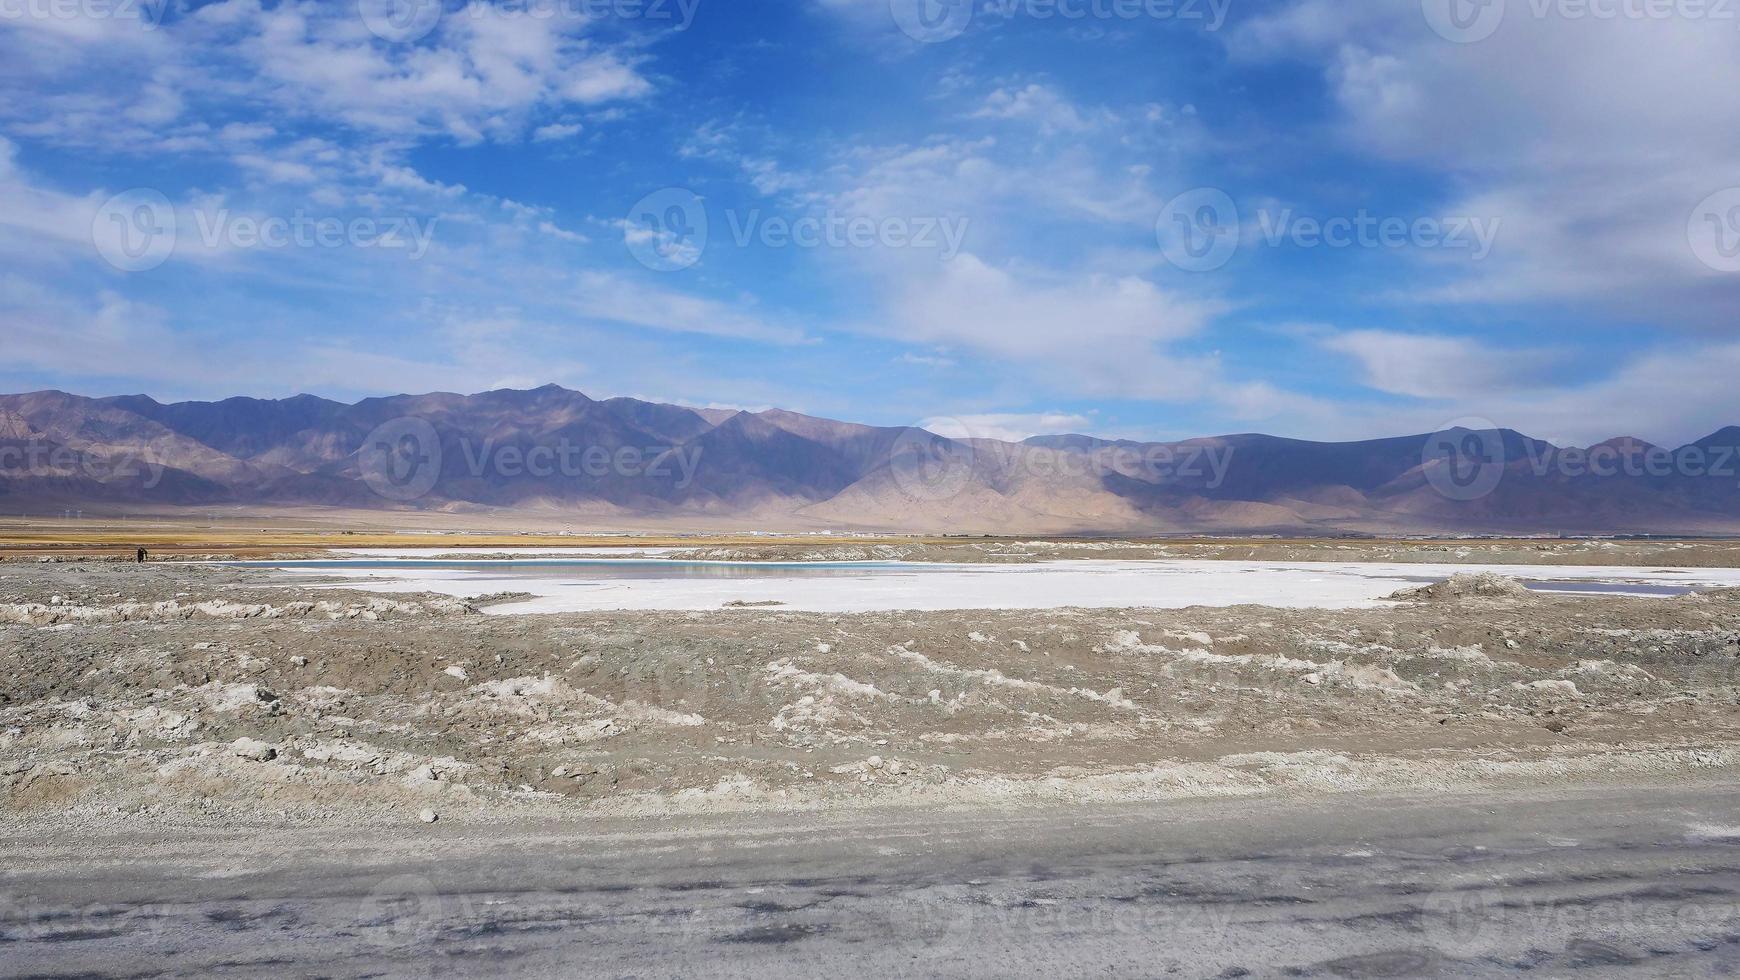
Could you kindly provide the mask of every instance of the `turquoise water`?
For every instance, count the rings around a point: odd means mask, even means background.
[[[1529,581],[1524,584],[1531,590],[1546,592],[1558,592],[1632,595],[1658,597],[1679,597],[1694,591],[1691,586],[1668,585],[1645,583],[1610,583],[1579,581]]]

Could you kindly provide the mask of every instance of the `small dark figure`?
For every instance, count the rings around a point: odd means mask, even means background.
[[[147,555],[147,551],[144,547],[137,548],[136,557],[136,562],[141,564],[145,562]]]

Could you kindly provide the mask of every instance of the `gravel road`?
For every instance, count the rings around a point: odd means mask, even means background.
[[[435,976],[1182,976],[1730,976],[1740,968],[1740,790],[1730,785],[1682,784],[1453,797],[1179,802],[1037,811],[463,824],[449,821],[397,830],[350,831],[248,827],[186,831],[15,823],[0,826],[0,893],[6,896],[0,956],[12,976]]]

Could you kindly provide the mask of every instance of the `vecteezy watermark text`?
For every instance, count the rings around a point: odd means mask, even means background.
[[[406,250],[411,259],[420,259],[427,253],[433,238],[437,217],[422,218],[407,216],[337,218],[311,216],[299,209],[288,216],[233,215],[228,209],[207,210],[194,210],[194,227],[205,248],[336,248],[347,247],[390,250]]]
[[[583,444],[564,439],[538,444],[505,443],[493,437],[477,441],[465,435],[444,441],[430,422],[418,417],[403,417],[387,421],[370,432],[356,453],[362,480],[380,497],[403,502],[417,499],[433,491],[442,480],[469,478],[603,480],[612,477],[666,482],[673,490],[685,490],[693,484],[702,458],[701,446],[642,446]]]
[[[1659,22],[1677,20],[1692,22],[1716,22],[1740,25],[1740,4],[1732,0],[1421,0],[1425,20],[1434,32],[1445,39],[1460,44],[1475,43],[1493,37],[1508,19],[1527,17],[1539,21],[1555,20],[1568,22],[1605,21]]]
[[[963,34],[976,16],[1012,21],[1018,19],[1073,22],[1154,20],[1201,24],[1206,31],[1217,31],[1224,25],[1233,0],[889,0],[890,13],[896,25],[909,37],[925,44],[951,40]]]
[[[758,208],[746,212],[726,211],[734,244],[743,247],[755,242],[769,248],[869,248],[873,247],[935,249],[945,261],[958,254],[968,228],[968,218],[926,217],[892,217],[876,218],[859,214],[846,214],[829,210],[819,215],[807,215],[794,218],[778,215],[764,217]]]
[[[1102,478],[1116,474],[1158,483],[1186,481],[1205,489],[1217,489],[1225,482],[1235,454],[1235,448],[1227,445],[1176,445],[1156,444],[1131,447],[1115,446],[1089,452],[1038,447],[1023,447],[1000,443],[990,452],[1008,457],[1007,468],[1018,468],[1034,476],[1083,477]]]
[[[1717,445],[1687,445],[1676,449],[1640,444],[1629,447],[1608,443],[1589,448],[1543,448],[1533,441],[1525,443],[1525,455],[1530,473],[1539,477],[1554,475],[1570,478],[1592,477],[1599,478],[1663,478],[1679,476],[1697,479],[1713,478],[1734,480],[1740,488],[1740,447]]]
[[[162,22],[169,0],[0,0],[0,22],[97,20],[108,21],[135,21],[145,30],[156,29]]]
[[[1372,249],[1430,248],[1469,251],[1471,258],[1478,261],[1489,255],[1502,219],[1462,216],[1405,218],[1394,216],[1379,216],[1362,209],[1353,215],[1324,218],[1296,215],[1291,208],[1274,211],[1261,208],[1257,213],[1257,227],[1261,242],[1271,248],[1287,244],[1297,248]]]
[[[100,256],[116,269],[127,272],[146,272],[167,262],[179,245],[195,245],[208,251],[356,248],[404,253],[411,261],[423,258],[431,247],[439,218],[407,215],[320,216],[298,209],[286,215],[236,213],[227,208],[196,207],[180,213],[160,191],[142,187],[112,196],[97,209],[91,224],[91,239]]]
[[[131,943],[154,944],[164,941],[171,933],[177,909],[154,903],[131,903],[119,901],[101,901],[87,904],[67,905],[55,899],[31,893],[0,892],[0,933],[7,943],[31,943],[54,944],[93,935],[112,937]]]
[[[1607,943],[1632,943],[1670,936],[1680,938],[1720,936],[1740,920],[1740,905],[1710,897],[1675,901],[1664,896],[1640,898],[1627,894],[1609,895],[1594,903],[1538,899],[1510,888],[1454,888],[1427,894],[1421,902],[1422,935],[1447,952],[1457,954],[1487,950],[1516,941],[1539,943],[1543,937],[1569,936],[1569,950],[1603,962],[1617,962],[1627,957]]]
[[[1163,207],[1156,224],[1156,236],[1163,255],[1176,267],[1189,271],[1212,271],[1225,265],[1247,243],[1275,248],[1286,246],[1303,249],[1423,249],[1465,252],[1476,262],[1490,255],[1502,222],[1501,217],[1455,216],[1384,216],[1362,209],[1353,214],[1324,217],[1300,215],[1291,208],[1259,208],[1248,227],[1238,205],[1229,194],[1217,188],[1197,188],[1174,197]]]
[[[971,426],[958,419],[926,419],[926,423],[959,435],[946,437],[920,426],[907,427],[893,442],[889,451],[889,469],[897,486],[914,499],[934,501],[952,499],[968,489],[977,474],[997,481],[1018,474],[1042,478],[1105,480],[1113,475],[1156,485],[1171,485],[1211,491],[1225,484],[1235,455],[1235,446],[1215,444],[1105,444],[1089,449],[1060,448],[974,438]]]
[[[731,243],[737,247],[820,249],[906,249],[932,251],[945,262],[960,254],[971,221],[965,216],[931,215],[869,215],[829,209],[795,216],[768,214],[757,208],[744,211],[725,209],[724,216]],[[664,188],[637,201],[621,224],[627,249],[635,259],[654,271],[676,271],[690,267],[701,259],[717,224],[701,196],[685,188]]]
[[[78,476],[105,483],[139,480],[141,489],[154,490],[163,479],[167,466],[147,453],[124,452],[112,454],[95,454],[71,448],[61,444],[32,439],[19,444],[0,446],[0,474],[15,476]]]
[[[603,478],[610,476],[672,480],[676,489],[685,489],[692,484],[702,453],[701,446],[624,446],[578,445],[565,442],[527,447],[496,444],[493,439],[486,439],[480,446],[461,439],[460,447],[469,475],[495,474],[505,478],[525,476],[534,478],[579,477]]]

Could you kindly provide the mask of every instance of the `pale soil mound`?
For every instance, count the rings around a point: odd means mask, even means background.
[[[1740,602],[1740,588],[1716,588],[1696,591],[1689,593],[1683,597],[1681,601],[1704,602]]]
[[[433,597],[420,604],[375,596],[359,602],[319,601],[297,601],[280,604],[262,603],[241,603],[219,600],[185,603],[172,599],[153,602],[127,602],[104,605],[74,605],[55,595],[48,603],[0,603],[0,623],[34,626],[128,622],[156,622],[201,619],[237,620],[246,619],[298,619],[305,618],[382,620],[403,617],[477,614],[477,610],[464,601]]]
[[[1491,572],[1458,573],[1446,581],[1426,586],[1398,591],[1387,598],[1406,601],[1449,601],[1473,598],[1486,599],[1532,599],[1537,596],[1517,579]]]

